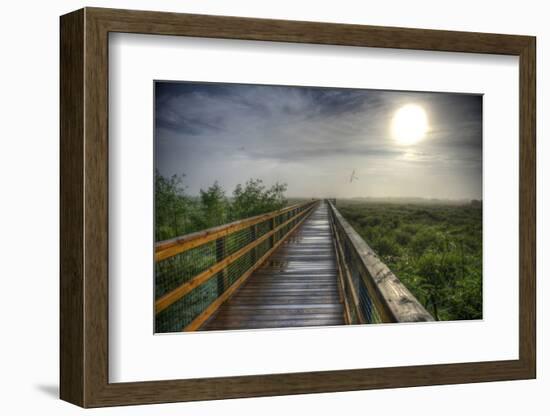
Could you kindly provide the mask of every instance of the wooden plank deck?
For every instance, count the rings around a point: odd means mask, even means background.
[[[247,282],[230,298],[220,308],[203,326],[200,330],[222,330],[338,325],[344,325],[344,314],[338,286],[337,266],[328,214],[328,206],[323,201],[304,222],[273,254],[264,265],[251,275]]]

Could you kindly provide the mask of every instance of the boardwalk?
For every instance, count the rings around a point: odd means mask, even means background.
[[[338,271],[333,244],[333,238],[328,216],[328,208],[326,203],[321,203],[304,223],[278,248],[264,265],[254,272],[245,284],[230,298],[218,310],[203,326],[201,330],[218,330],[337,325],[344,324],[344,313],[337,281]]]
[[[335,206],[334,200],[311,200],[274,211],[247,218],[194,233],[159,242],[155,244],[156,278],[160,294],[155,301],[155,332],[275,328],[404,322],[432,321],[433,318],[343,217]]]

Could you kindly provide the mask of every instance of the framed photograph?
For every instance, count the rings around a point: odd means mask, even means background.
[[[92,407],[536,378],[535,287],[535,109],[535,37],[91,8],[84,8],[61,17],[61,399],[85,407]]]

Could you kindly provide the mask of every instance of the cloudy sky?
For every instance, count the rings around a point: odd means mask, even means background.
[[[230,196],[235,186],[251,178],[261,178],[267,186],[277,182],[288,183],[288,197],[417,197],[463,199],[481,199],[482,139],[482,97],[477,95],[348,89],[252,85],[238,84],[167,82],[155,82],[155,166],[163,175],[184,174],[188,193],[194,196],[217,180]],[[399,109],[411,103],[424,110],[427,121],[427,132],[415,144],[402,144],[392,131],[392,120]],[[353,169],[357,178],[349,183]]]

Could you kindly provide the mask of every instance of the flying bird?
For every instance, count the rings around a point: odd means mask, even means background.
[[[355,169],[354,169],[351,174],[350,179],[349,183],[350,182],[351,183],[354,181],[352,180],[356,180],[360,179],[355,175]]]

